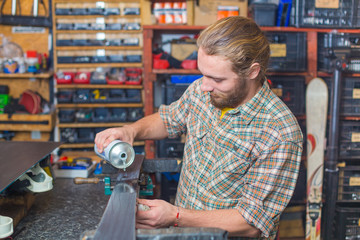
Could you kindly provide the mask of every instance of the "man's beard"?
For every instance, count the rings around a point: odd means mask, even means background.
[[[233,90],[228,95],[222,94],[215,94],[211,91],[210,96],[211,104],[215,107],[220,109],[227,108],[234,108],[238,106],[242,103],[245,98],[248,91],[248,86],[246,82],[246,81],[239,79],[238,83]]]

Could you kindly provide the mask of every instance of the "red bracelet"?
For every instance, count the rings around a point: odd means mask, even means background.
[[[175,222],[174,227],[178,227],[178,226],[180,215],[179,207],[177,207],[176,224]]]

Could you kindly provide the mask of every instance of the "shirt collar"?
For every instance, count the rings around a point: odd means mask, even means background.
[[[246,103],[238,107],[239,111],[240,111],[241,115],[248,125],[257,114],[260,110],[264,103],[265,99],[267,99],[269,94],[270,89],[268,85],[267,81],[265,81],[261,88],[255,95],[255,96]]]
[[[264,83],[260,89],[255,95],[255,96],[246,103],[240,106],[229,111],[229,113],[235,115],[239,113],[244,119],[246,123],[248,125],[257,114],[260,110],[263,105],[265,99],[268,98],[269,93],[270,89],[268,84],[266,80],[265,79]],[[216,108],[211,104],[210,103],[210,108],[212,112],[217,112],[220,117],[221,114],[221,110],[217,108]],[[210,93],[208,92],[204,95],[208,99],[206,100],[210,102]]]

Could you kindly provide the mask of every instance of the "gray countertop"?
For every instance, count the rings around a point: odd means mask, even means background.
[[[36,194],[35,201],[27,216],[23,218],[14,230],[14,233],[19,232],[15,237],[16,240],[28,239],[47,240],[65,240],[80,239],[80,237],[86,230],[94,230],[99,223],[105,209],[107,203],[110,196],[104,195],[104,183],[75,185],[71,179],[66,179],[56,178],[53,189],[47,192]]]

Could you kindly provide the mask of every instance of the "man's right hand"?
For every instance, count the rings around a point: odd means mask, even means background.
[[[128,143],[132,145],[134,141],[135,135],[135,133],[132,127],[128,125],[125,125],[127,126],[116,128],[110,128],[100,132],[96,134],[95,141],[94,141],[97,147],[97,149],[99,153],[103,152],[103,149],[107,147],[112,141],[116,140],[120,140]]]

